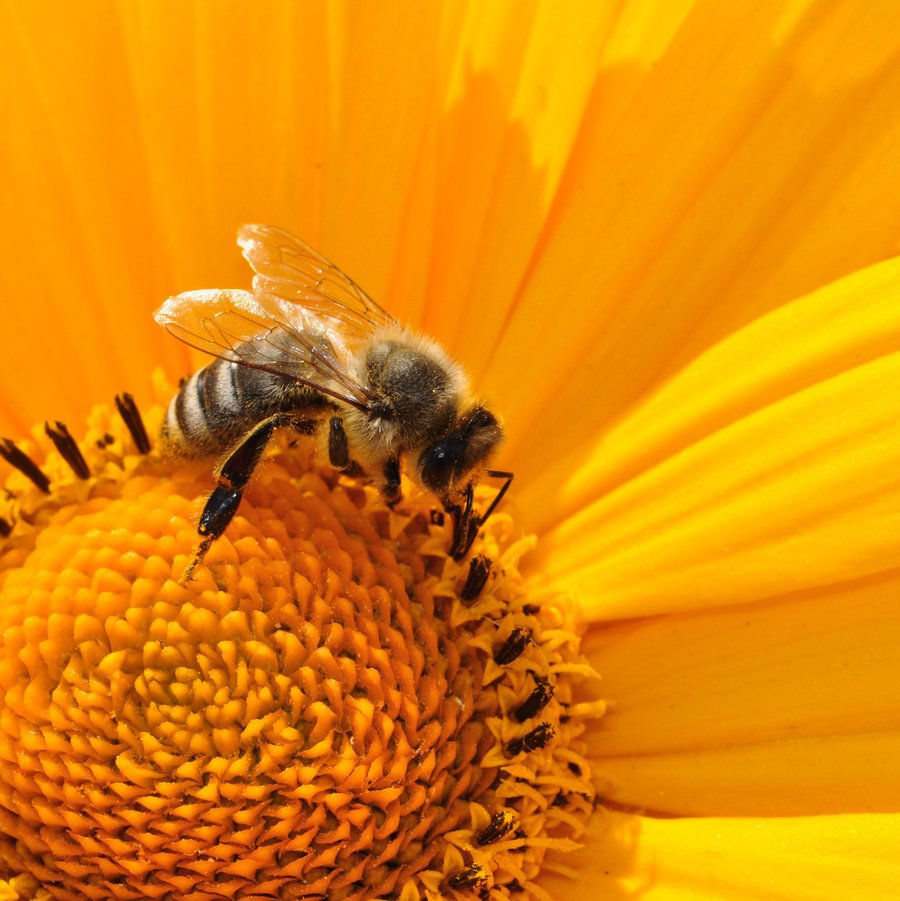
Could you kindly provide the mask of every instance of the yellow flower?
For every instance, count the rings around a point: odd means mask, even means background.
[[[199,463],[170,474],[135,452],[122,422],[96,406],[130,390],[154,426],[152,371],[161,364],[173,380],[201,363],[152,324],[151,310],[177,290],[247,285],[232,235],[245,220],[284,225],[323,249],[396,316],[441,340],[503,412],[510,436],[501,458],[517,479],[485,547],[498,555],[523,531],[537,534],[537,549],[523,560],[529,592],[569,592],[587,627],[581,648],[600,675],[607,715],[577,724],[600,802],[575,852],[549,853],[528,892],[560,897],[733,898],[887,898],[896,896],[898,647],[900,324],[899,206],[893,202],[900,137],[900,31],[894,4],[802,3],[453,4],[109,3],[70,8],[48,1],[0,7],[4,127],[0,275],[6,312],[0,433],[30,448],[55,481],[52,505],[34,506],[24,476],[10,475],[16,521],[3,562],[3,611],[3,674],[23,672],[0,709],[0,858],[6,878],[0,898],[81,896],[53,882],[60,859],[83,868],[83,896],[98,897],[97,866],[122,898],[191,891],[189,872],[165,856],[172,842],[207,842],[193,872],[220,872],[219,897],[299,897],[297,885],[254,882],[249,862],[257,859],[252,783],[238,799],[242,819],[209,825],[201,838],[166,835],[160,857],[138,856],[132,832],[105,832],[102,850],[59,839],[106,829],[107,792],[86,800],[77,791],[109,761],[101,710],[84,722],[13,732],[59,691],[116,696],[145,608],[104,608],[125,591],[156,590],[153,545],[141,546],[148,572],[129,570],[130,540],[167,542],[164,560],[189,559],[198,494],[211,482]],[[279,522],[311,515],[299,497],[323,497],[333,478],[285,452],[267,467],[221,552],[221,566],[249,566],[241,588],[198,581],[205,598],[257,597],[277,582]],[[194,691],[155,736],[192,754],[192,703],[228,723],[285,734],[278,707],[244,682],[243,708],[232,705],[241,677],[223,650],[220,668],[184,678]],[[96,473],[104,467],[132,504],[86,490],[28,429],[42,419],[66,421]],[[173,830],[173,785],[154,781],[166,748],[151,747],[117,765],[119,800],[143,783],[140,809]],[[203,605],[173,609],[158,654],[238,623]],[[90,556],[97,612],[70,623],[82,584],[59,585],[52,574]],[[433,538],[430,523],[394,529],[383,510],[373,521],[406,555]],[[77,636],[122,656],[82,657],[77,671],[50,653]],[[94,547],[90,518],[117,503],[122,525],[109,545]],[[59,735],[79,744],[82,757],[51,773]],[[503,571],[512,616],[524,590],[509,556]],[[216,757],[235,761],[234,729],[216,725]],[[466,572],[442,570],[415,584],[458,588]],[[365,492],[344,482],[342,515],[368,505]],[[210,841],[235,861],[229,874],[208,865]],[[226,558],[249,535],[269,556]],[[166,517],[136,519],[167,487]],[[80,544],[60,542],[67,516],[83,525]],[[286,838],[298,844],[278,866],[305,860],[289,815]],[[415,574],[414,554],[384,565],[404,575]],[[15,808],[12,791],[43,799],[31,809]],[[470,805],[469,838],[490,815]],[[145,703],[163,708],[148,674]],[[200,633],[176,630],[181,615]]]

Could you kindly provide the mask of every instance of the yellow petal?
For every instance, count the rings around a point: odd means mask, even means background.
[[[597,898],[640,898],[644,901],[721,901],[725,899],[765,899],[771,901],[831,901],[896,899],[898,874],[896,839],[900,825],[898,815],[844,816],[768,819],[696,819],[658,820],[602,811],[591,820],[583,850],[556,860],[578,875],[573,879],[562,876],[541,876],[540,884],[552,898],[565,898],[571,901],[592,901]]]
[[[619,117],[607,117],[605,87],[621,76],[618,68],[601,72],[529,274],[486,375],[491,394],[503,400],[511,431],[508,455],[516,461],[523,485],[542,484],[522,506],[538,529],[565,516],[570,510],[556,501],[542,480],[551,474],[557,490],[603,433],[658,391],[678,368],[746,322],[830,281],[896,253],[900,228],[900,207],[880,199],[894,195],[900,116],[900,29],[884,26],[897,10],[892,4],[786,4],[772,0],[757,4],[698,4]]]
[[[566,494],[577,498],[603,496],[552,530],[546,564],[552,576],[577,592],[594,618],[612,618],[751,601],[882,572],[900,564],[900,471],[895,462],[900,438],[900,306],[897,302],[900,262],[890,261],[855,275],[768,315],[719,344],[672,379],[656,398],[608,436]]]
[[[645,810],[692,815],[781,815],[900,810],[900,779],[894,763],[900,750],[900,617],[900,574],[893,573],[777,601],[592,628],[586,649],[595,667],[603,674],[603,690],[610,706],[600,728],[590,731],[591,757],[596,760],[599,793],[613,801]]]

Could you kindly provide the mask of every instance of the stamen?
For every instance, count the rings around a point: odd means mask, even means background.
[[[532,636],[530,630],[522,627],[516,627],[507,638],[503,644],[494,654],[494,661],[500,665],[508,665],[515,661],[523,652],[531,640]]]
[[[57,421],[54,428],[49,423],[45,423],[45,432],[67,464],[78,478],[83,480],[90,477],[90,469],[77,443],[68,430],[64,423]]]
[[[461,891],[469,889],[474,889],[487,884],[489,877],[487,872],[484,868],[477,864],[473,864],[463,869],[449,875],[445,881],[446,887],[455,891]]]
[[[40,490],[45,493],[50,494],[50,482],[48,478],[31,458],[16,446],[9,438],[0,439],[0,456],[23,474]]]
[[[548,851],[570,848],[594,799],[581,719],[602,714],[602,703],[572,692],[595,672],[579,653],[571,610],[548,593],[536,594],[514,564],[533,540],[510,544],[503,521],[489,523],[468,561],[453,563],[424,506],[403,517],[388,513],[378,493],[316,466],[286,435],[274,437],[276,462],[252,481],[241,515],[217,538],[196,523],[209,483],[211,465],[164,456],[152,450],[133,398],[119,395],[115,413],[103,407],[94,414],[87,444],[76,444],[62,422],[45,426],[56,450],[33,460],[8,441],[0,442],[0,453],[48,489],[53,476],[53,493],[11,496],[0,514],[7,577],[3,598],[10,628],[19,628],[26,648],[0,666],[0,745],[15,755],[0,771],[0,789],[19,812],[6,819],[17,846],[69,849],[86,816],[91,819],[91,854],[53,872],[61,892],[75,898],[86,883],[104,897],[144,898],[149,884],[187,898],[299,892],[308,900],[361,901],[366,898],[502,898],[530,892]],[[64,461],[80,479],[94,449],[127,443],[126,428],[145,457],[130,453],[75,485],[55,486]],[[74,584],[86,615],[49,620]],[[158,840],[182,814],[198,826],[175,842]],[[78,780],[86,765],[94,776],[88,796]],[[164,410],[146,411],[147,425],[162,422]],[[39,864],[26,857],[22,868],[43,874]],[[37,547],[37,566],[23,564]]]
[[[503,810],[497,812],[492,818],[489,824],[476,835],[476,844],[483,846],[499,841],[519,826],[519,821],[511,811]]]
[[[116,394],[115,404],[118,411],[129,431],[140,453],[145,454],[150,453],[151,445],[141,415],[132,395],[126,393]]]
[[[522,723],[538,714],[547,705],[554,695],[554,688],[549,679],[545,677],[535,676],[536,687],[515,711],[513,717],[517,722]]]
[[[478,555],[470,561],[467,577],[459,595],[461,600],[465,602],[472,601],[479,596],[487,581],[492,567],[492,561],[484,555]]]
[[[543,722],[529,732],[519,738],[507,743],[507,750],[508,756],[513,757],[523,752],[529,752],[543,748],[555,735],[556,731],[550,723]]]

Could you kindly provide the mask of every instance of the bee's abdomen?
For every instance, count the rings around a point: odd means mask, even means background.
[[[265,397],[256,393],[251,404],[247,404],[246,376],[257,374],[223,360],[217,360],[195,373],[183,386],[169,404],[163,430],[165,438],[180,452],[197,456],[221,453],[233,446],[252,424],[271,415]]]
[[[218,455],[232,449],[249,430],[275,414],[287,414],[296,427],[316,421],[334,404],[320,392],[296,379],[218,359],[193,375],[180,389],[169,405],[163,428],[163,438],[178,452],[192,456]]]

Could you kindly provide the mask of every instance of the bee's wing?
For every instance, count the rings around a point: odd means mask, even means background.
[[[314,315],[295,309],[289,322],[276,299],[237,290],[212,289],[187,292],[169,298],[154,314],[154,319],[171,334],[194,348],[234,363],[293,379],[364,411],[372,399],[372,393],[350,374],[350,351],[340,334],[328,331]]]
[[[269,226],[249,224],[238,229],[238,244],[254,271],[253,288],[256,294],[273,296],[306,309],[318,316],[326,316],[340,326],[340,330],[351,340],[362,340],[378,328],[397,327],[397,322],[336,266],[311,247],[285,230]]]

